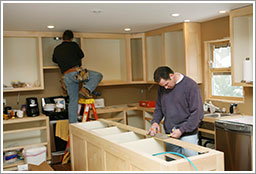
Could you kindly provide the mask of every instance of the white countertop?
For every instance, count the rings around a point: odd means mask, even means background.
[[[246,124],[251,125],[255,124],[254,123],[254,121],[253,116],[242,116],[238,118],[235,118],[225,119],[225,121],[229,121],[233,122]]]

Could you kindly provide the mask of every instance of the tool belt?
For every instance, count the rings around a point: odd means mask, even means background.
[[[71,72],[77,72],[74,77],[75,79],[80,81],[84,81],[88,80],[89,76],[89,72],[88,70],[84,68],[84,69],[81,67],[74,67],[72,68],[71,68],[64,72],[64,75]]]
[[[86,69],[84,69],[80,67],[74,67],[69,69],[63,73],[64,75],[71,72],[77,72],[74,77],[74,79],[78,80],[79,82],[83,82],[88,80],[89,78],[89,71]],[[60,80],[60,82],[61,86],[65,93],[67,92],[67,90],[66,86],[64,82],[64,77],[63,74]],[[83,87],[82,86],[82,83],[79,83],[79,88]]]

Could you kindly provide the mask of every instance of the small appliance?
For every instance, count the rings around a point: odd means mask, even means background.
[[[32,97],[30,98],[26,98],[26,110],[27,116],[32,116],[30,117],[39,116],[39,109],[38,102],[36,97]]]

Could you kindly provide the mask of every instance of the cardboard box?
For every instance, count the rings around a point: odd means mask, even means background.
[[[54,171],[51,167],[51,166],[46,163],[46,161],[42,162],[40,165],[28,164],[28,167],[29,171]]]

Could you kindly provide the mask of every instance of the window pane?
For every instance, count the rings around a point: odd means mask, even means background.
[[[231,67],[231,61],[230,46],[224,46],[220,47],[215,47],[213,51],[213,68],[220,68]]]
[[[243,97],[243,87],[239,86],[232,86],[231,75],[230,73],[214,73],[212,77],[212,95],[215,96],[221,96],[238,97]]]

